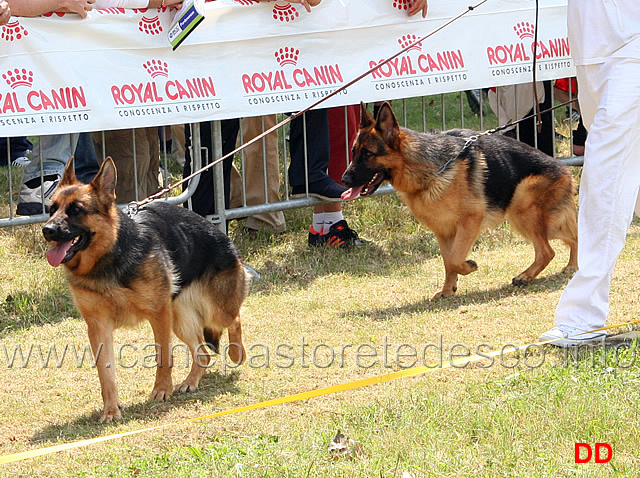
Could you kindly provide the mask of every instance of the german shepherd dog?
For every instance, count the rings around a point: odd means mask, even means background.
[[[532,265],[512,280],[513,285],[526,285],[546,267],[555,254],[548,240],[561,238],[570,248],[570,259],[563,272],[569,273],[577,271],[577,223],[574,199],[576,188],[571,172],[562,163],[519,141],[502,135],[485,135],[468,142],[469,137],[478,134],[469,130],[454,130],[432,134],[424,134],[400,127],[390,105],[384,103],[375,120],[362,103],[360,128],[353,147],[354,160],[341,179],[350,188],[341,196],[345,200],[372,195],[384,180],[389,181],[419,221],[434,233],[438,241],[445,268],[446,276],[443,288],[434,298],[451,296],[456,292],[458,275],[466,275],[477,270],[477,263],[466,258],[482,229],[495,226],[507,218],[510,224],[534,245],[535,259]]]
[[[190,372],[175,391],[195,392],[211,358],[205,349],[205,344],[217,352],[222,331],[228,328],[229,342],[228,355],[236,363],[241,364],[246,355],[243,345],[239,312],[250,285],[250,278],[232,242],[210,222],[185,208],[157,201],[141,207],[132,218],[116,207],[115,190],[117,175],[112,158],[106,158],[92,183],[85,185],[76,180],[72,157],[67,165],[62,179],[51,201],[50,218],[43,228],[44,238],[54,246],[46,254],[49,263],[55,267],[64,264],[73,299],[87,324],[89,340],[96,360],[104,405],[101,423],[122,417],[117,394],[113,340],[113,329],[148,320],[153,330],[157,366],[155,383],[151,396],[154,400],[167,400],[173,392],[171,343],[172,331],[189,347],[193,361]]]

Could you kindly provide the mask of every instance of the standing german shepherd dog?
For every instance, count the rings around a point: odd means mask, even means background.
[[[456,292],[458,274],[465,275],[477,270],[477,263],[465,259],[482,229],[495,226],[507,218],[511,225],[534,245],[535,259],[532,265],[513,279],[513,285],[526,285],[547,266],[555,254],[549,243],[550,239],[562,239],[570,248],[570,259],[563,272],[575,272],[577,268],[577,223],[574,199],[575,185],[570,170],[556,160],[517,140],[500,135],[479,136],[474,142],[466,142],[475,132],[467,130],[455,130],[434,134],[423,134],[400,127],[389,103],[381,107],[376,121],[362,103],[360,129],[354,144],[354,160],[341,179],[350,189],[341,196],[345,200],[372,194],[385,179],[389,181],[420,222],[433,231],[439,243],[446,274],[443,288],[434,298],[451,296]]]
[[[116,168],[110,157],[105,160],[92,183],[85,185],[76,180],[72,158],[67,165],[61,182],[52,199],[49,220],[43,228],[44,238],[54,246],[46,254],[50,264],[55,267],[64,264],[73,299],[87,324],[90,343],[96,360],[104,404],[101,422],[122,418],[117,394],[113,340],[113,330],[122,326],[132,326],[143,320],[150,321],[155,340],[157,367],[156,378],[151,399],[166,400],[173,392],[171,372],[172,364],[171,343],[172,331],[189,346],[193,362],[190,373],[175,390],[183,392],[196,390],[211,358],[204,348],[204,343],[217,352],[221,333],[228,328],[229,340],[228,356],[236,363],[241,363],[245,357],[239,312],[250,283],[249,277],[232,242],[210,222],[187,209],[158,201],[140,208],[132,219],[118,209],[115,202]]]

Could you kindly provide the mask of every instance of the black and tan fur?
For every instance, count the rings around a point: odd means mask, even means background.
[[[116,168],[111,158],[107,158],[93,181],[86,186],[75,179],[72,158],[68,163],[62,180],[52,199],[49,220],[43,228],[44,237],[54,246],[47,254],[48,261],[55,266],[64,263],[73,299],[87,324],[90,343],[96,359],[104,406],[101,422],[122,418],[117,394],[113,340],[113,330],[123,326],[133,326],[144,320],[150,321],[156,346],[157,372],[151,399],[166,400],[173,393],[171,345],[172,332],[190,347],[193,362],[190,373],[175,390],[183,392],[196,390],[210,360],[204,344],[217,351],[222,332],[227,328],[229,336],[228,356],[236,363],[241,363],[245,357],[239,312],[250,283],[250,279],[232,242],[210,222],[187,209],[158,201],[143,206],[133,218],[120,211],[115,204]]]
[[[482,229],[496,226],[505,219],[535,247],[535,259],[532,265],[513,279],[513,285],[526,285],[546,267],[556,254],[548,241],[561,238],[570,248],[569,264],[563,270],[568,273],[577,270],[577,228],[574,179],[568,168],[558,161],[517,140],[497,134],[481,136],[465,148],[468,138],[477,133],[467,130],[454,130],[433,134],[421,133],[400,127],[389,103],[384,103],[376,120],[362,104],[360,129],[354,144],[354,159],[341,180],[352,189],[343,194],[344,200],[372,194],[384,180],[389,181],[420,222],[433,231],[439,243],[446,273],[443,289],[433,298],[451,296],[456,292],[458,275],[465,275],[477,270],[477,263],[466,258]]]

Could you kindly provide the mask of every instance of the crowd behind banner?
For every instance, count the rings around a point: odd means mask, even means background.
[[[408,18],[400,3],[392,0],[326,0],[309,15],[300,4],[222,0],[206,3],[205,21],[173,52],[166,36],[174,12],[165,7],[133,10],[111,9],[91,11],[85,19],[73,14],[11,19],[0,31],[0,126],[4,136],[25,136],[60,133],[70,133],[186,123],[298,111],[323,98],[370,69],[381,65],[365,78],[328,100],[323,106],[335,106],[532,82],[535,24],[535,4],[500,0],[487,2],[424,41],[414,45],[388,64],[381,63],[468,7],[467,1],[433,2],[426,20],[419,15]],[[542,80],[573,76],[575,72],[566,32],[566,1],[541,0],[537,31],[537,79]]]

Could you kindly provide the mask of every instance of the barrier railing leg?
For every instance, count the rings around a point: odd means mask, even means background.
[[[223,162],[220,162],[213,166],[213,182],[215,194],[215,213],[218,218],[219,222],[218,226],[222,232],[227,233],[225,207],[225,191]],[[212,136],[213,150],[212,159],[215,160],[223,156],[222,145],[222,139],[221,122],[217,120],[212,122]]]

